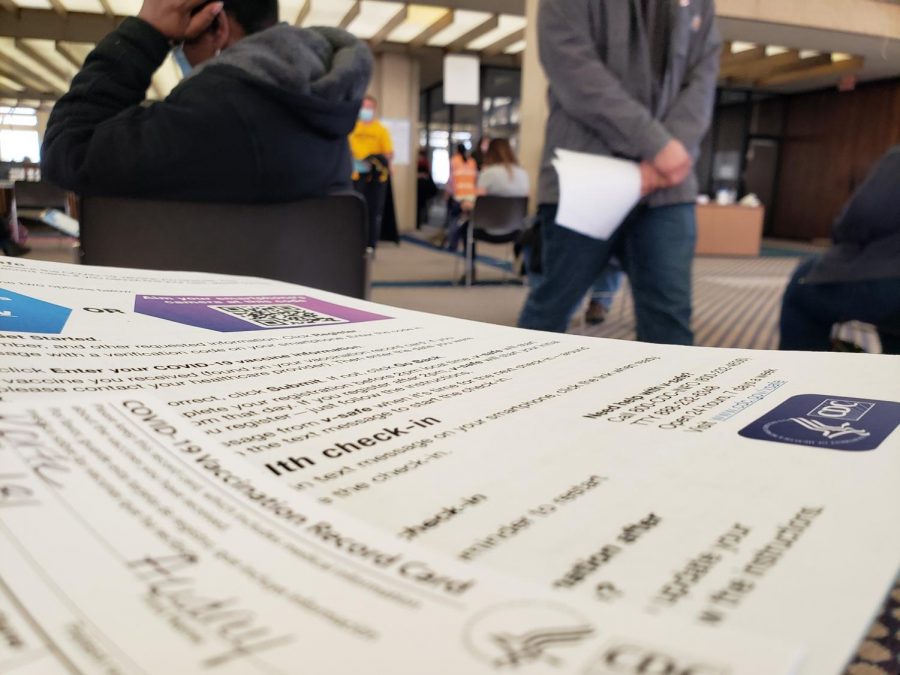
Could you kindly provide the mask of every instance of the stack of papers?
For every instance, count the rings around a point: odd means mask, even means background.
[[[407,311],[264,279],[0,260],[0,599],[2,672],[477,673],[504,670],[602,675],[644,671],[717,675],[840,674],[899,570],[900,358],[886,356],[766,352],[676,347],[524,331]]]
[[[606,156],[557,149],[552,163],[558,174],[560,194],[556,223],[593,239],[608,240],[628,214],[637,204],[641,195],[641,177],[638,163]]]

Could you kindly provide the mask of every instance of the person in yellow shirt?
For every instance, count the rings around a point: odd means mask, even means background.
[[[355,172],[360,174],[369,172],[369,168],[361,166],[369,156],[382,155],[390,162],[393,158],[393,148],[392,141],[389,131],[380,121],[376,119],[377,101],[373,96],[367,95],[363,100],[358,119],[349,137],[350,146],[355,162]]]
[[[368,94],[363,100],[358,119],[349,137],[349,143],[354,162],[353,172],[354,190],[364,197],[367,203],[369,212],[370,245],[374,248],[379,238],[381,219],[386,197],[388,175],[390,163],[393,158],[393,148],[391,136],[387,128],[375,118],[378,100]]]

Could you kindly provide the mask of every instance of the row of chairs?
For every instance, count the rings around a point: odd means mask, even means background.
[[[84,197],[80,204],[80,253],[83,264],[151,269],[195,271],[265,277],[362,298],[369,296],[371,251],[367,242],[367,217],[365,201],[353,193],[287,203],[250,205],[176,202],[97,197]],[[526,216],[527,198],[482,197],[476,203],[470,223],[474,237],[468,237],[466,251],[467,271],[472,269],[475,241],[516,242]],[[54,225],[53,219],[45,217],[48,210],[67,211],[66,193],[46,182],[16,182],[15,189],[16,201],[20,206],[20,216],[27,212],[34,220]]]
[[[261,276],[362,298],[369,297],[371,249],[367,248],[367,223],[365,202],[355,193],[281,204],[243,205],[206,204],[89,197],[81,200],[81,259],[84,264],[157,269],[168,269]],[[496,243],[516,243],[525,222],[528,198],[482,197],[477,200],[469,224],[473,236],[468,237],[465,256],[467,285],[472,284],[475,240]]]
[[[317,288],[359,298],[368,298],[370,256],[366,207],[362,198],[353,193],[287,203],[250,205],[172,202],[94,197],[84,197],[81,202],[81,260],[84,264],[148,269],[192,271],[263,277]]]

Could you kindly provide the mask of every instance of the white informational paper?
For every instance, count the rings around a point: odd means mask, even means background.
[[[197,433],[181,421],[170,422],[167,405],[130,400],[7,410],[0,418],[0,605],[4,639],[0,644],[0,673],[257,673],[271,675],[298,673],[488,673],[512,669],[526,673],[605,672],[606,665],[646,654],[692,666],[743,675],[795,672],[796,651],[755,636],[728,631],[712,646],[702,630],[671,618],[648,618],[631,609],[594,608],[579,600],[567,601],[476,566],[467,566],[375,531],[270,480],[208,439],[195,443]]]
[[[556,222],[560,225],[594,239],[608,240],[640,200],[641,180],[639,167],[635,162],[599,155],[557,149],[553,164],[558,174],[560,194]]]
[[[458,54],[446,54],[443,60],[443,96],[445,105],[480,105],[480,61],[479,56]]]
[[[731,633],[780,641],[804,650],[803,675],[841,673],[899,569],[900,539],[894,523],[900,506],[899,358],[848,354],[787,353],[675,347],[525,331],[411,312],[262,279],[83,267],[0,259],[0,403],[31,404],[45,420],[50,399],[69,417],[68,404],[99,393],[113,407],[135,402],[149,408],[162,429],[190,424],[194,443],[221,462],[238,460],[265,489],[285,488],[337,516],[350,516],[382,530],[392,542],[416,545],[450,557],[476,575],[483,566],[504,577],[535,583],[563,602],[586,603],[604,617],[637,611],[649,618],[678,620],[708,635],[710,646]],[[828,589],[829,611],[822,611],[822,589]]]
[[[405,166],[410,164],[412,159],[411,142],[411,131],[410,120],[403,118],[382,118],[381,122],[388,130],[391,137],[393,149],[393,157],[392,164],[396,166]]]

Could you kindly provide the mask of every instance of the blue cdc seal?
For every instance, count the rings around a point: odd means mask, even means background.
[[[740,436],[755,439],[848,451],[866,451],[875,449],[900,425],[900,403],[887,401],[811,394],[792,397],[739,432]]]

